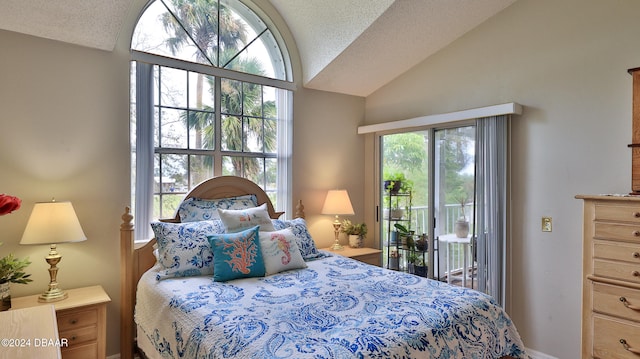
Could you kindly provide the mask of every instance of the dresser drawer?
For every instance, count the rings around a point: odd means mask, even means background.
[[[640,353],[640,326],[626,321],[595,315],[593,317],[593,355],[595,358],[608,359],[638,359],[639,355],[627,349],[636,350]],[[621,343],[621,339],[625,341],[628,349]]]
[[[58,328],[60,332],[70,329],[93,325],[94,327],[98,321],[98,316],[97,309],[96,307],[84,310],[76,310],[78,309],[61,311],[57,313]]]
[[[595,233],[594,237],[597,239],[613,239],[625,241],[629,242],[640,243],[640,225],[628,224],[611,223],[595,222]]]
[[[635,321],[640,323],[640,290],[627,288],[618,286],[599,283],[593,283],[593,311]]]
[[[605,260],[595,259],[594,262],[594,275],[604,277],[611,278],[634,283],[640,283],[640,266],[636,264]]]
[[[640,245],[637,245],[622,243],[600,241],[596,240],[594,243],[594,257],[597,258],[615,260],[623,261],[640,264]]]
[[[636,223],[640,224],[640,205],[636,203],[626,203],[610,204],[596,203],[594,208],[595,218],[596,221],[614,221],[619,222],[619,221]]]

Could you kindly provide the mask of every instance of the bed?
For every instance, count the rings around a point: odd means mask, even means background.
[[[300,202],[294,220],[282,220],[265,193],[254,183],[238,177],[222,176],[203,182],[185,197],[183,204],[191,202],[206,203],[232,200],[234,205],[250,196],[252,203],[245,209],[231,208],[216,210],[220,217],[209,218],[207,213],[201,222],[180,211],[174,218],[153,226],[157,237],[138,248],[133,241],[132,217],[128,209],[122,217],[121,234],[122,273],[121,358],[132,358],[137,350],[149,358],[508,358],[528,358],[516,328],[506,313],[488,296],[477,291],[382,268],[316,249],[305,226],[303,206]],[[173,248],[165,238],[179,233],[192,233],[171,243],[184,242],[199,230],[217,233],[207,235],[208,249],[204,241],[190,249],[188,265],[166,248]],[[242,269],[229,277],[229,266],[238,270],[241,266],[233,255],[223,262],[230,244],[234,245],[234,256],[238,251],[238,237],[261,249],[260,255],[242,254],[256,259],[254,268],[242,263]],[[261,225],[233,230],[233,226],[243,221],[233,216],[248,212],[263,220]],[[196,211],[195,218],[204,212]]]

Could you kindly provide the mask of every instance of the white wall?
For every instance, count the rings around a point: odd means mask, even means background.
[[[640,66],[640,20],[640,2],[633,0],[519,0],[513,5],[366,99],[366,124],[461,110],[514,101],[525,106],[524,114],[513,119],[512,136],[512,218],[513,226],[510,312],[527,346],[537,351],[563,359],[580,357],[581,275],[581,202],[573,198],[577,193],[627,193],[630,189],[630,151],[627,146],[631,139],[631,78],[626,69]],[[553,233],[543,233],[540,229],[541,216],[553,216]]]

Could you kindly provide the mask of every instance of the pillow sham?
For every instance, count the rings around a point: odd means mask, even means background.
[[[206,221],[178,223],[152,222],[151,226],[154,232],[158,247],[158,261],[162,268],[156,276],[157,280],[175,277],[183,277],[205,275],[211,275],[213,271],[213,254],[207,236],[216,233],[224,233],[224,228],[220,219],[212,221]]]
[[[218,219],[219,217],[217,209],[240,209],[256,207],[257,205],[257,198],[255,194],[251,194],[241,196],[218,199],[212,199],[190,198],[184,200],[180,205],[178,209],[178,214],[180,218],[181,222],[190,222],[197,221]]]
[[[257,207],[235,210],[218,209],[218,212],[227,233],[237,232],[257,225],[260,227],[260,231],[275,231],[267,210],[267,204],[264,203]]]
[[[214,281],[227,281],[240,278],[259,277],[265,275],[265,269],[259,241],[259,226],[255,226],[251,228],[240,232],[219,234],[215,234],[208,236],[208,240],[213,251],[214,255]]]
[[[280,231],[266,232],[260,232],[259,237],[266,275],[272,275],[284,271],[293,269],[306,268],[307,266],[303,258],[297,245],[296,238],[289,227]]]
[[[314,241],[307,229],[306,221],[302,218],[296,218],[292,220],[272,220],[273,227],[277,230],[288,228],[290,228],[296,239],[296,241],[302,256],[305,261],[324,256],[317,249]]]

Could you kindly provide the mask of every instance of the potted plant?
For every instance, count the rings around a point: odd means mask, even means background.
[[[350,220],[346,219],[342,222],[341,231],[342,232],[349,236],[349,246],[353,248],[359,248],[363,246],[364,239],[367,233],[367,228],[366,223],[352,223]]]
[[[384,189],[392,194],[406,193],[412,190],[413,186],[413,182],[405,177],[404,173],[398,172],[392,172],[394,173],[385,174],[383,183]]]
[[[15,258],[12,253],[0,258],[0,311],[11,309],[10,283],[14,283],[25,284],[32,281],[30,278],[30,274],[26,274],[24,270],[31,263],[28,258],[22,259]],[[0,216],[8,214],[20,208],[21,200],[16,197],[3,194],[0,194]]]
[[[400,243],[407,248],[412,249],[414,245],[413,238],[414,231],[411,231],[401,223],[395,223],[394,225],[395,231],[400,240]]]
[[[466,216],[465,211],[465,207],[468,200],[466,193],[462,194],[458,200],[460,204],[461,214],[457,220],[454,227],[455,233],[458,238],[464,238],[468,237],[469,231],[469,222]]]

